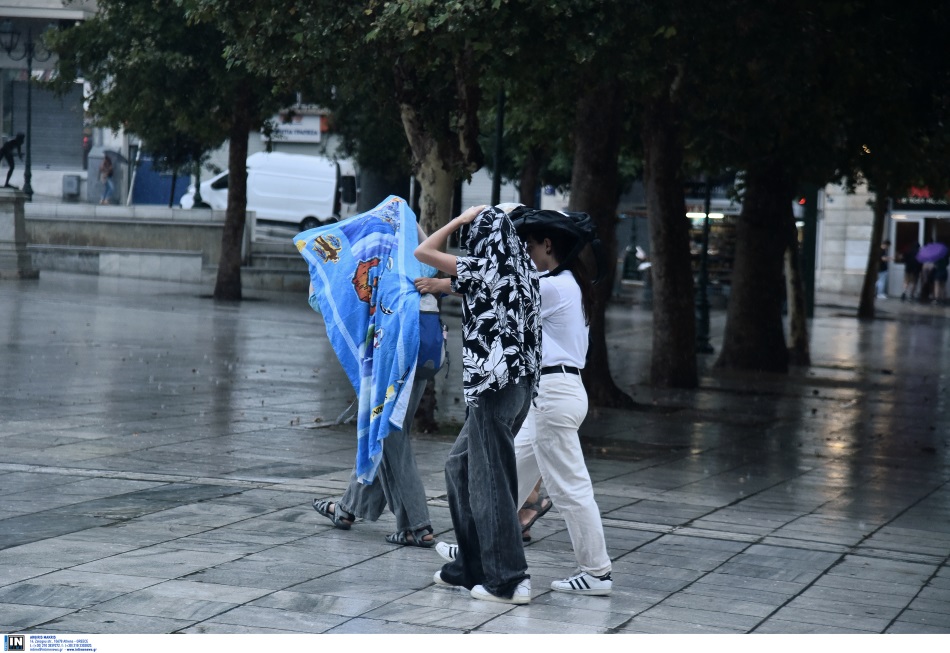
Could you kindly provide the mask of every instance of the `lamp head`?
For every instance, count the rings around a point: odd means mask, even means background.
[[[5,20],[0,23],[0,45],[9,55],[17,47],[20,36],[20,32],[14,26],[11,20]]]

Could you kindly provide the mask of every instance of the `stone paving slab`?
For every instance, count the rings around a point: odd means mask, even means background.
[[[42,627],[28,625],[17,629],[23,631],[27,630],[31,633],[49,633],[144,634],[157,634],[178,632],[194,622],[186,620],[144,615],[109,612],[93,609],[83,609],[51,619],[42,618],[38,615],[34,616],[33,623],[42,623]]]
[[[395,529],[393,515],[340,532],[311,509],[312,498],[338,498],[346,486],[354,454],[353,427],[333,423],[354,396],[326,340],[321,320],[299,296],[260,293],[238,304],[216,303],[198,286],[44,273],[39,281],[0,283],[0,451],[0,630],[57,633],[566,633],[920,633],[950,635],[950,376],[950,309],[888,302],[879,321],[860,324],[854,317],[854,298],[822,297],[811,325],[813,366],[782,376],[713,373],[713,357],[700,357],[701,387],[688,391],[649,388],[650,313],[619,303],[607,312],[613,378],[640,403],[634,411],[592,409],[581,432],[614,566],[614,593],[608,598],[552,593],[549,582],[573,573],[575,563],[564,521],[555,509],[535,525],[526,553],[533,586],[531,605],[519,607],[475,601],[464,591],[431,583],[441,560],[432,550],[392,546],[383,537]],[[437,536],[452,540],[442,465],[464,415],[458,359],[458,319],[448,316],[453,364],[435,391],[442,432],[417,436],[414,444]],[[713,345],[720,343],[725,314],[713,312]]]

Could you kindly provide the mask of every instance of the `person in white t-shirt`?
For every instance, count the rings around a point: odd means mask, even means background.
[[[612,589],[611,562],[607,551],[599,508],[594,498],[593,488],[580,445],[578,429],[587,415],[588,399],[580,374],[587,356],[592,298],[591,284],[580,258],[565,261],[576,244],[575,238],[558,229],[546,227],[541,223],[528,226],[519,232],[541,276],[542,364],[537,399],[515,440],[520,502],[525,502],[541,477],[555,508],[564,517],[580,570],[575,576],[552,582],[552,590],[586,595],[609,595]]]

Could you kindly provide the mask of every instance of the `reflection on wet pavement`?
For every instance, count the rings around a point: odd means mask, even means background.
[[[701,358],[701,387],[690,391],[659,391],[648,387],[650,314],[636,306],[614,305],[607,315],[612,374],[639,404],[634,411],[593,409],[581,431],[614,565],[614,593],[610,598],[570,596],[549,591],[550,581],[573,573],[575,563],[563,521],[554,509],[532,528],[533,541],[526,549],[534,592],[529,607],[473,602],[465,592],[434,586],[430,578],[441,561],[432,550],[392,547],[383,538],[395,528],[392,515],[339,532],[312,511],[311,498],[340,496],[354,458],[354,429],[333,424],[354,395],[306,298],[280,294],[256,296],[238,304],[215,303],[198,287],[44,272],[39,281],[0,283],[0,407],[0,625],[29,632],[245,632],[808,633],[950,633],[950,430],[947,415],[950,309],[889,302],[874,323],[858,323],[846,297],[820,297],[811,333],[812,365],[784,376],[711,373],[712,356]],[[465,410],[460,391],[458,320],[448,316],[452,364],[436,395],[443,433],[418,437],[415,446],[437,534],[452,541],[441,466]],[[714,311],[712,343],[718,346],[724,314]]]

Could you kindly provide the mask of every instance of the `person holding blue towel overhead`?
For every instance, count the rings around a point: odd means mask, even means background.
[[[392,196],[374,209],[344,221],[302,232],[294,241],[309,265],[311,280],[310,305],[324,317],[328,337],[357,395],[357,456],[346,494],[338,501],[321,498],[313,499],[313,508],[340,529],[349,530],[357,518],[376,520],[388,504],[395,516],[398,530],[385,538],[392,544],[429,547],[435,544],[424,489],[410,445],[409,428],[426,383],[441,365],[441,359],[432,365],[425,341],[433,330],[420,328],[429,322],[423,316],[434,297],[422,298],[414,285],[415,279],[431,273],[411,255],[420,234],[414,215],[403,199]],[[441,329],[435,329],[434,339],[445,342]]]

